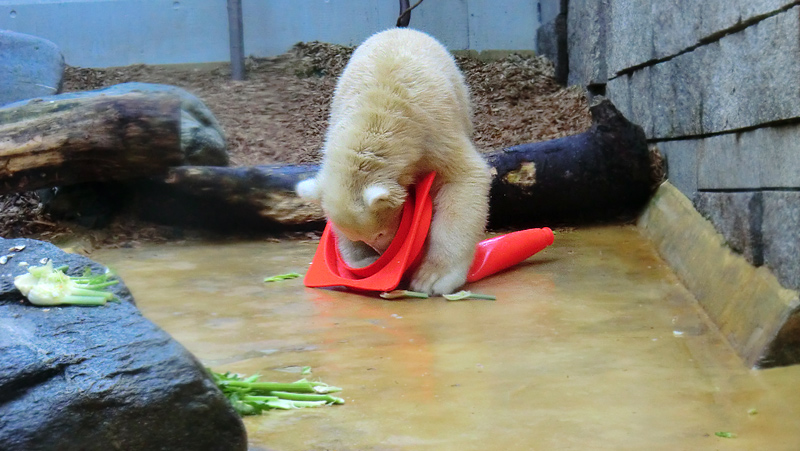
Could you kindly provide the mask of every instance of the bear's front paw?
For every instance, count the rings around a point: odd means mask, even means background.
[[[430,295],[437,295],[455,293],[466,281],[468,266],[460,265],[439,265],[428,262],[424,262],[416,272],[412,278],[410,285],[411,290],[428,293]]]

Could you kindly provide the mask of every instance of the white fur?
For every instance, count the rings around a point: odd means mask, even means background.
[[[366,206],[370,208],[374,206],[382,200],[388,200],[390,193],[386,187],[378,185],[371,185],[364,189],[363,194],[363,199]]]
[[[320,201],[320,197],[319,186],[316,178],[311,178],[300,182],[296,185],[295,189],[299,197],[300,197],[306,200],[318,202]]]
[[[371,240],[379,236],[394,236],[398,219],[408,188],[432,170],[438,174],[434,189],[434,212],[425,256],[411,280],[411,289],[437,295],[456,291],[464,282],[473,257],[476,243],[483,235],[488,208],[489,174],[487,165],[475,149],[471,140],[472,128],[469,95],[463,77],[449,52],[428,34],[399,27],[373,35],[356,49],[338,82],[332,103],[322,166],[315,182],[298,184],[298,192],[302,197],[318,198],[329,219],[337,226],[340,250],[347,263],[355,264],[373,261],[378,255],[361,241],[379,249]]]

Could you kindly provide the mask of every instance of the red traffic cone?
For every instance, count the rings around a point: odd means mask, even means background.
[[[396,289],[405,275],[417,264],[423,248],[432,217],[432,202],[430,191],[436,174],[432,172],[416,185],[413,194],[405,204],[399,228],[389,248],[372,264],[363,268],[353,268],[348,266],[341,257],[336,246],[336,237],[329,222],[326,226],[311,265],[304,279],[306,287],[327,287],[338,286],[371,291],[390,291]],[[554,240],[553,232],[548,228],[524,230],[484,240],[477,244],[475,257],[468,273],[467,282],[473,282],[517,264],[552,244]]]

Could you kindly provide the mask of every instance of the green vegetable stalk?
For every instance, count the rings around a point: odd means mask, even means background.
[[[108,280],[110,274],[92,275],[90,269],[86,268],[83,276],[70,277],[63,272],[67,267],[54,268],[49,260],[45,266],[32,266],[28,268],[28,273],[15,277],[14,283],[17,288],[32,304],[42,306],[65,305],[103,305],[114,298],[113,294],[104,290],[109,286],[116,284],[118,280]]]
[[[286,274],[281,274],[265,278],[263,282],[274,282],[291,279],[298,278],[302,276],[298,273],[288,273]]]
[[[241,415],[259,415],[265,410],[279,409],[286,410],[300,408],[317,407],[327,405],[344,404],[344,399],[332,396],[328,393],[340,392],[342,388],[330,386],[321,382],[314,382],[302,379],[292,383],[266,382],[258,382],[259,375],[255,375],[245,378],[229,372],[223,373],[217,373],[209,370],[217,385],[229,400],[234,409]]]
[[[418,292],[407,290],[393,290],[395,291],[381,293],[380,296],[382,298],[391,300],[405,298],[414,298],[425,299],[429,297],[427,293],[422,292]]]
[[[492,295],[487,295],[474,293],[467,291],[462,290],[456,293],[443,295],[443,297],[449,301],[453,301],[470,299],[485,300],[496,300],[496,297]]]

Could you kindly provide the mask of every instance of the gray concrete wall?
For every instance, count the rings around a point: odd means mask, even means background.
[[[800,0],[570,0],[568,7],[569,83],[599,86],[628,118],[643,127],[651,143],[659,148],[667,159],[669,180],[716,226],[734,250],[743,254],[753,265],[767,265],[787,288],[800,288],[800,97]]]
[[[539,21],[540,25],[537,31],[536,52],[548,58],[553,62],[555,69],[555,77],[559,83],[566,84],[568,80],[569,62],[567,31],[567,20],[568,0],[538,0]]]
[[[199,63],[227,61],[229,56],[226,0],[6,0],[0,2],[0,28],[44,37],[60,46],[68,65],[85,67],[120,66],[139,63],[150,64]],[[399,1],[393,0],[243,0],[245,55],[268,56],[283,53],[296,42],[317,40],[355,46],[373,33],[393,26],[399,13]],[[432,34],[452,50],[535,50],[539,17],[537,0],[427,0],[412,12],[411,26]]]

